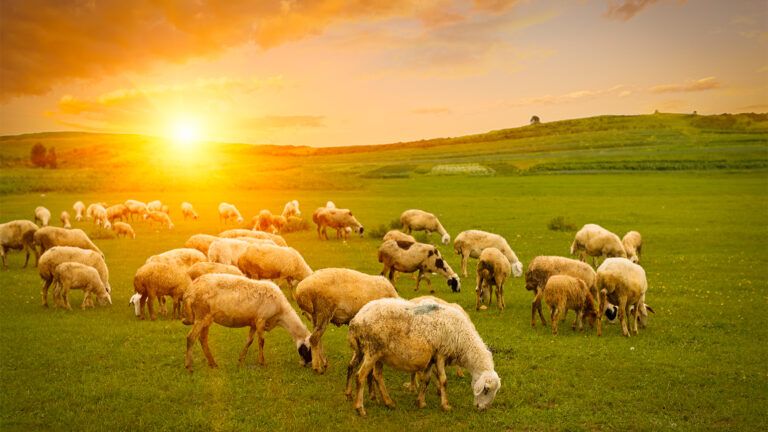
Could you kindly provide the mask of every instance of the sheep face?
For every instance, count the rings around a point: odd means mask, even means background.
[[[135,316],[139,317],[140,315],[140,304],[141,294],[137,293],[135,293],[131,298],[129,301],[129,306],[133,304],[135,311]]]
[[[630,261],[634,263],[638,263],[639,261],[639,259],[637,255],[634,254],[629,257]]]
[[[443,245],[448,245],[450,242],[450,235],[447,233],[442,236],[441,241]]]
[[[618,316],[618,306],[610,304],[606,304],[605,311],[604,309],[604,314],[609,322],[614,323]]]
[[[640,306],[639,323],[640,328],[645,328],[647,324],[648,315],[648,311],[655,314],[655,311],[648,305],[644,303]]]
[[[440,274],[447,279],[447,283],[453,292],[460,292],[460,280],[458,276],[441,256],[439,251],[436,248],[429,251],[427,255],[427,258],[424,263],[425,264],[424,269],[427,271]]]
[[[112,303],[111,297],[110,294],[105,292],[103,295],[98,295],[97,300],[100,306],[106,306],[107,304],[111,305]]]
[[[308,337],[301,341],[297,343],[298,352],[301,358],[301,362],[302,366],[305,366],[312,363],[312,355],[310,343],[310,335]]]
[[[511,267],[513,276],[516,277],[521,277],[523,273],[523,267],[522,263],[518,261],[518,262],[513,263]],[[528,287],[526,284],[526,289],[528,289]]]
[[[480,410],[485,410],[491,405],[501,385],[499,375],[494,371],[486,371],[481,373],[477,379],[472,384],[474,395],[474,405]]]

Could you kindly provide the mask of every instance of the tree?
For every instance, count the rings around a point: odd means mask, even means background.
[[[531,125],[540,124],[540,118],[537,116],[535,115],[531,117],[530,122]]]
[[[57,158],[55,150],[53,146],[48,149],[48,152],[46,160],[48,167],[53,169],[57,168]]]
[[[33,165],[37,167],[43,167],[47,164],[46,149],[42,144],[38,142],[33,146],[31,150],[30,159]]]

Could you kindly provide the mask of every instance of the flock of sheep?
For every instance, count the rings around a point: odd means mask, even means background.
[[[476,408],[489,407],[501,385],[493,360],[467,313],[458,305],[429,295],[410,300],[401,298],[393,285],[397,273],[415,273],[416,291],[424,278],[432,291],[429,273],[443,276],[454,293],[460,291],[460,279],[434,245],[419,242],[409,234],[415,231],[438,232],[444,245],[452,238],[435,215],[415,208],[401,213],[402,229],[387,232],[378,250],[378,261],[384,266],[379,277],[344,268],[329,268],[313,271],[296,249],[289,247],[280,233],[288,224],[302,221],[298,200],[288,202],[279,216],[263,209],[251,222],[252,229],[232,228],[216,235],[194,234],[182,247],[149,257],[136,272],[133,281],[135,292],[130,301],[138,317],[156,319],[155,301],[159,302],[161,313],[166,315],[166,296],[172,299],[172,317],[192,326],[187,336],[185,366],[191,373],[193,366],[192,350],[198,341],[210,367],[217,367],[208,345],[209,328],[214,322],[227,327],[250,327],[248,338],[239,358],[242,364],[255,337],[258,341],[258,362],[264,364],[264,333],[278,326],[288,330],[303,364],[322,374],[329,366],[321,340],[328,324],[349,325],[348,340],[353,353],[347,371],[346,394],[360,415],[365,415],[363,395],[366,382],[373,397],[378,394],[386,406],[394,406],[383,381],[383,365],[412,373],[411,389],[417,392],[419,406],[423,408],[426,389],[433,374],[436,380],[443,410],[450,410],[446,390],[446,365],[454,364],[470,373]],[[538,256],[529,263],[525,276],[526,289],[532,291],[531,325],[536,326],[536,312],[545,326],[541,303],[548,303],[553,335],[569,309],[577,313],[572,328],[582,330],[584,319],[602,334],[602,317],[619,320],[625,337],[645,326],[650,307],[644,303],[648,281],[639,263],[643,239],[633,230],[622,239],[598,225],[588,224],[578,231],[569,251],[581,260],[552,256]],[[84,290],[83,308],[93,305],[94,296],[101,305],[112,303],[109,274],[104,255],[82,229],[72,229],[68,211],[61,212],[62,228],[49,226],[51,213],[42,206],[34,209],[35,222],[20,220],[0,224],[0,251],[5,269],[7,250],[25,250],[25,268],[32,253],[43,282],[42,305],[48,307],[48,291],[53,284],[54,305],[69,309],[69,290]],[[470,229],[459,234],[453,242],[455,252],[461,256],[461,272],[466,277],[469,257],[478,259],[476,270],[476,310],[488,309],[495,294],[498,309],[505,308],[503,285],[510,276],[523,277],[523,265],[502,235]],[[138,218],[173,229],[168,207],[159,201],[146,203],[131,200],[115,205],[74,203],[75,220],[91,219],[99,226],[136,238],[129,221]],[[327,229],[335,229],[337,238],[348,239],[349,233],[363,234],[363,226],[348,209],[339,209],[330,201],[312,214],[319,239],[328,239]],[[236,206],[222,202],[218,208],[220,223],[245,223]],[[284,281],[301,312],[312,322],[313,330],[309,331],[277,283]],[[198,219],[192,204],[181,204],[183,218]],[[586,257],[607,257],[596,271],[585,262]],[[352,383],[357,385],[353,398]]]

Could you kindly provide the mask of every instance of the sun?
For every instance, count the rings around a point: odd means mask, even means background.
[[[182,148],[191,149],[197,146],[201,140],[201,131],[199,125],[199,123],[191,119],[180,119],[173,122],[170,128],[170,137],[177,146]]]

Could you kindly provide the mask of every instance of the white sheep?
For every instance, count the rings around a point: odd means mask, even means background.
[[[363,225],[357,220],[349,209],[344,209],[321,207],[314,212],[312,217],[313,221],[317,226],[317,231],[319,239],[328,239],[326,228],[331,228],[336,230],[337,238],[342,238],[347,241],[349,232],[354,232],[358,234],[362,237],[364,230]]]
[[[73,206],[73,210],[75,211],[75,220],[78,221],[82,221],[86,207],[82,201],[76,201]]]
[[[266,209],[262,209],[257,216],[252,219],[253,229],[261,231],[274,233],[277,231],[273,229],[273,216],[271,212]]]
[[[287,246],[285,239],[279,235],[268,233],[260,231],[256,231],[244,229],[232,229],[221,232],[218,236],[222,238],[228,238],[249,237],[259,239],[265,239],[272,240],[276,245],[281,246]]]
[[[272,245],[265,243],[255,243],[248,246],[237,262],[237,267],[247,276],[254,279],[264,279],[277,280],[284,279],[292,287],[312,274],[312,270],[298,251],[292,248]]]
[[[413,231],[424,231],[428,234],[432,232],[438,232],[441,236],[441,242],[445,245],[450,244],[450,236],[435,215],[418,209],[411,209],[403,212],[400,217],[403,231],[409,234]]]
[[[39,223],[40,227],[44,227],[48,226],[51,218],[51,212],[46,208],[42,206],[35,207],[34,213],[35,223]]]
[[[487,408],[492,402],[501,384],[499,376],[494,369],[493,358],[471,321],[463,314],[454,308],[427,302],[417,305],[403,299],[384,298],[372,301],[365,305],[351,321],[348,338],[353,354],[348,367],[346,391],[347,397],[351,396],[351,377],[356,366],[360,365],[356,378],[357,389],[354,407],[362,417],[366,415],[363,403],[364,384],[371,373],[385,404],[389,407],[395,406],[386,389],[383,379],[383,364],[411,373],[420,373],[423,378],[418,398],[419,407],[425,407],[424,397],[433,365],[437,368],[438,382],[442,409],[447,410],[451,408],[447,400],[445,364],[453,362],[468,370],[472,376],[471,385],[475,397],[474,405],[481,410]]]
[[[187,345],[185,367],[192,372],[192,349],[196,341],[199,340],[210,367],[218,367],[208,347],[208,335],[210,326],[214,322],[229,328],[250,327],[248,339],[239,357],[240,365],[244,363],[248,350],[254,339],[254,335],[258,335],[259,355],[258,362],[264,366],[264,332],[279,326],[287,330],[294,341],[303,365],[312,362],[312,354],[309,341],[310,333],[279,288],[273,282],[251,280],[244,277],[226,274],[207,274],[196,279],[187,290],[183,298],[186,314],[182,323],[193,326],[187,336]]]
[[[147,204],[143,202],[131,199],[129,199],[124,203],[128,209],[131,218],[133,219],[134,216],[137,216],[141,218],[148,212],[147,208]]]
[[[169,230],[171,230],[175,227],[169,215],[161,211],[150,210],[143,216],[150,222],[150,226],[154,222],[158,222],[161,226],[165,226]]]
[[[597,312],[595,308],[595,300],[591,294],[589,288],[582,279],[562,274],[560,275],[554,275],[549,278],[544,289],[537,294],[537,301],[545,301],[548,305],[550,309],[552,328],[552,334],[557,335],[559,321],[563,320],[568,310],[574,310],[576,314],[576,319],[571,327],[575,330],[583,331],[583,325],[582,320],[585,316],[590,326],[593,326],[597,316]]]
[[[130,237],[135,240],[136,235],[133,229],[130,224],[123,222],[117,222],[114,223],[112,227],[118,238],[121,236]]]
[[[210,244],[221,237],[205,234],[196,234],[192,236],[185,242],[184,247],[196,249],[198,250],[207,256]]]
[[[394,272],[411,273],[418,271],[415,290],[418,290],[421,279],[426,279],[431,292],[435,292],[427,275],[431,273],[438,273],[447,279],[447,283],[453,292],[460,292],[460,280],[458,276],[441,256],[439,250],[433,245],[418,242],[405,244],[400,244],[393,240],[384,241],[378,251],[378,261],[384,265],[381,274],[388,277],[390,281],[394,283]]]
[[[109,273],[105,262],[101,254],[92,250],[82,249],[77,247],[65,246],[56,246],[49,249],[41,255],[38,264],[38,271],[41,278],[44,282],[41,293],[43,307],[48,307],[48,303],[47,298],[48,290],[53,281],[55,268],[60,264],[66,262],[78,262],[82,264],[90,266],[96,269],[107,292],[111,294],[111,287],[109,283]]]
[[[299,200],[293,200],[286,203],[284,207],[283,211],[281,215],[287,220],[291,216],[300,217],[301,213],[299,207]]]
[[[190,266],[187,272],[192,281],[205,274],[216,273],[231,274],[240,276],[244,276],[242,272],[235,266],[211,262],[200,262]]]
[[[127,220],[130,213],[128,207],[124,204],[119,203],[106,208],[106,219],[113,223],[117,220]]]
[[[464,276],[467,277],[467,268],[468,258],[478,258],[484,249],[492,247],[497,249],[502,252],[509,262],[511,266],[513,276],[518,277],[522,276],[523,266],[515,253],[511,248],[505,238],[500,235],[479,230],[468,230],[460,233],[456,238],[454,242],[454,251],[462,257],[461,269]]]
[[[390,282],[382,276],[372,276],[354,270],[342,268],[326,268],[315,272],[299,283],[295,291],[295,299],[297,304],[310,319],[313,324],[313,331],[310,341],[313,354],[312,367],[316,372],[323,373],[328,365],[321,339],[329,323],[339,326],[347,324],[364,305],[372,300],[388,297],[395,298],[399,296]]]
[[[177,248],[155,255],[149,257],[144,263],[156,262],[165,263],[175,266],[184,268],[184,271],[196,263],[207,261],[207,256],[195,249],[187,248]]]
[[[218,205],[219,218],[220,222],[227,223],[231,220],[235,219],[238,224],[242,224],[244,220],[241,214],[237,208],[233,205],[228,203],[223,202]]]
[[[51,226],[39,228],[34,234],[33,237],[34,246],[38,249],[38,256],[54,246],[69,246],[92,250],[97,252],[104,258],[103,252],[95,245],[84,231],[80,229],[69,229]]]
[[[639,263],[642,250],[642,237],[640,233],[636,231],[628,231],[622,239],[622,244],[627,254],[627,258],[635,263]]]
[[[504,309],[505,305],[503,293],[503,285],[511,273],[512,267],[505,254],[495,247],[490,247],[482,250],[477,266],[476,272],[477,276],[476,295],[476,310],[487,309],[484,305],[480,306],[484,301],[485,294],[488,293],[489,298],[488,302],[490,307],[493,295],[492,286],[496,287],[495,294],[496,292],[497,305],[500,310]]]
[[[195,220],[199,219],[198,218],[198,215],[191,204],[188,202],[182,202],[181,205],[181,211],[184,219],[191,218]]]
[[[66,211],[62,211],[60,215],[60,220],[64,228],[72,228],[72,226],[70,220],[70,216],[68,212]]]
[[[275,243],[270,240],[264,239],[258,239],[247,237],[242,238],[220,238],[214,241],[209,245],[208,254],[208,260],[212,262],[236,266],[241,255],[245,252],[249,245],[256,243],[267,243],[275,246]]]
[[[645,270],[640,266],[624,258],[607,258],[597,270],[596,286],[600,294],[598,310],[599,314],[597,330],[598,336],[602,335],[602,316],[605,304],[609,301],[614,304],[618,305],[618,313],[623,335],[629,337],[627,322],[628,316],[632,315],[632,332],[638,334],[638,321],[641,321],[644,328],[648,312],[645,297],[648,287]]]
[[[329,200],[324,207],[332,209],[337,207],[336,206],[334,202]]]
[[[397,230],[390,230],[384,235],[383,240],[384,241],[390,240],[394,240],[398,242],[413,243],[417,242],[413,236],[406,234],[401,231]]]
[[[56,306],[71,310],[71,306],[69,302],[69,292],[73,289],[82,289],[84,296],[81,306],[83,310],[88,306],[93,307],[93,302],[92,297],[96,297],[100,305],[112,304],[111,296],[106,290],[97,270],[93,267],[76,262],[64,262],[55,267],[53,277],[53,283],[54,287],[53,294],[54,301]]]
[[[3,267],[7,270],[7,260],[6,255],[9,250],[24,250],[26,254],[25,262],[23,268],[27,267],[31,252],[35,255],[37,261],[38,255],[34,243],[34,234],[39,229],[37,225],[30,221],[26,220],[16,220],[0,224],[0,255],[2,258]]]
[[[615,234],[596,224],[586,224],[577,232],[570,248],[571,256],[578,253],[580,261],[585,261],[587,255],[592,257],[593,266],[596,266],[596,257],[604,256],[609,257],[618,257],[627,258],[626,252],[619,237]]]
[[[157,212],[161,212],[163,207],[162,201],[158,200],[154,200],[149,202],[148,202],[146,206],[148,212],[152,212],[153,211]]]
[[[94,222],[97,226],[101,226],[107,229],[111,229],[111,223],[108,218],[106,209],[103,205],[99,204],[91,204],[88,208],[86,213],[89,217],[93,218]]]
[[[157,318],[154,309],[154,301],[165,296],[171,296],[173,300],[173,311],[172,318],[181,318],[181,300],[191,281],[185,267],[157,261],[146,263],[138,269],[133,280],[134,289],[137,294],[141,294],[139,312],[139,319],[145,320],[144,307],[148,302],[150,318],[153,322]],[[166,311],[163,307],[163,316]]]

